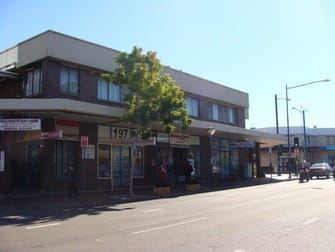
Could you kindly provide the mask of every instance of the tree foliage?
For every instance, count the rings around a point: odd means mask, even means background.
[[[121,53],[114,58],[118,66],[113,74],[104,74],[103,77],[107,80],[116,84],[126,87],[127,93],[123,99],[129,106],[128,112],[123,116],[122,120],[133,124],[140,128],[140,134],[145,138],[149,137],[152,132],[152,125],[158,123],[168,133],[175,131],[177,124],[183,129],[187,128],[192,122],[188,115],[185,102],[184,93],[175,83],[169,74],[162,74],[163,67],[157,57],[155,52],[150,51],[142,55],[142,49],[134,47],[131,53]]]

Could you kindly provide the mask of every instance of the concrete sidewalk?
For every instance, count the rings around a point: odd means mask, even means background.
[[[35,208],[67,208],[84,207],[101,206],[121,204],[127,202],[150,200],[161,198],[174,197],[195,193],[200,193],[242,187],[252,186],[287,181],[294,180],[298,177],[294,176],[290,179],[288,174],[283,174],[279,176],[276,174],[268,174],[263,178],[254,178],[247,180],[226,181],[219,184],[214,184],[213,188],[206,184],[201,184],[200,190],[194,191],[186,191],[184,184],[179,184],[171,186],[171,192],[164,195],[154,195],[152,187],[140,188],[141,189],[135,188],[133,196],[129,198],[129,194],[128,190],[117,190],[110,192],[104,191],[84,192],[80,192],[78,196],[68,198],[67,192],[48,193],[44,192],[32,193],[15,193],[8,195],[3,195],[0,199],[0,210]]]

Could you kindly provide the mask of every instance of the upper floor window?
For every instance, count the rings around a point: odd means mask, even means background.
[[[238,120],[237,119],[237,109],[232,107],[222,105],[213,103],[214,104],[211,104],[209,111],[209,119],[217,121],[225,122],[226,123],[237,124]]]
[[[227,113],[227,117],[226,120],[229,124],[230,123],[236,124],[237,122],[237,113],[236,109],[231,107],[227,107],[226,109]]]
[[[64,67],[61,69],[60,78],[60,89],[63,94],[74,95],[79,95],[79,71],[75,69]]]
[[[335,136],[328,136],[327,139],[328,137],[327,141],[328,139],[328,145],[335,145]]]
[[[98,83],[98,99],[115,102],[123,102],[122,89],[121,85],[118,85],[108,82],[101,78],[99,78]]]
[[[199,103],[197,99],[190,97],[186,97],[186,107],[188,111],[188,115],[196,117],[200,116],[199,115]]]
[[[223,121],[222,107],[217,104],[212,104],[210,108],[209,115],[209,119],[219,121]]]
[[[41,93],[41,80],[42,78],[41,73],[41,69],[39,68],[31,71],[27,72],[26,77],[24,84],[25,96],[33,96],[40,95]]]

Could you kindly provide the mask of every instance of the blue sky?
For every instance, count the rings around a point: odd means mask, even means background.
[[[290,126],[302,126],[302,114],[290,107],[306,108],[306,127],[335,127],[335,119],[333,106],[335,93],[335,1],[330,0],[175,0],[63,0],[11,0],[2,3],[0,29],[0,52],[24,40],[50,29],[122,51],[130,52],[133,46],[141,47],[145,51],[156,51],[162,64],[249,93],[249,118],[246,122],[248,128],[253,127],[257,128],[275,126],[275,93],[280,98],[285,98],[285,85],[292,86],[323,79],[331,79],[330,82],[315,84],[288,90]],[[279,126],[286,126],[286,101],[278,99]]]

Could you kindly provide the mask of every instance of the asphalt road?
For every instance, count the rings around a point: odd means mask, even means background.
[[[335,251],[335,206],[333,198],[335,194],[335,182],[331,179],[320,179],[301,184],[295,180],[278,183],[182,196],[178,197],[95,207],[63,209],[9,209],[0,211],[0,251],[120,251],[124,252],[137,251],[200,251],[239,251]]]

